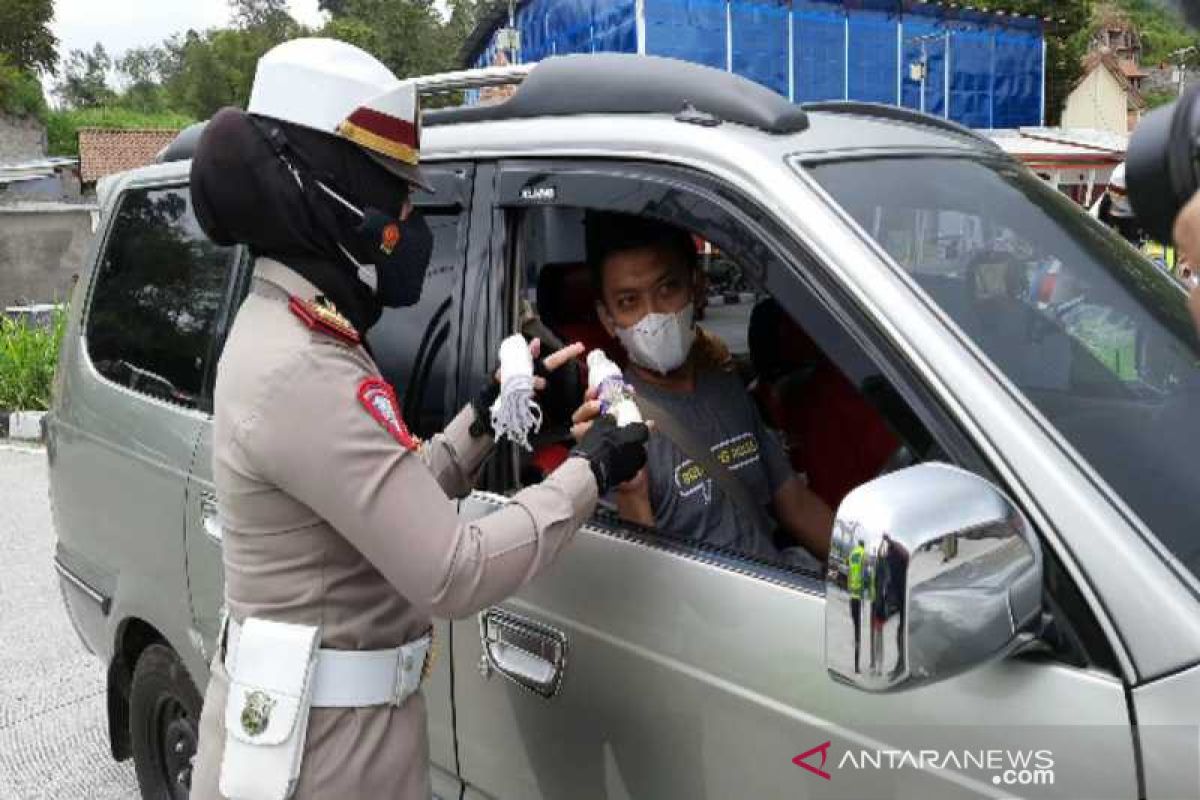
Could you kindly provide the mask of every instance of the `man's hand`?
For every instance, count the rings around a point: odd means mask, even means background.
[[[572,415],[572,424],[571,433],[576,442],[580,442],[601,412],[601,402],[597,396],[597,389],[593,387],[588,389],[585,394],[585,401]]]
[[[778,521],[793,539],[802,545],[814,556],[823,561],[827,560],[834,521],[834,513],[821,498],[809,489],[800,476],[794,476],[780,486],[773,499],[773,505]]]

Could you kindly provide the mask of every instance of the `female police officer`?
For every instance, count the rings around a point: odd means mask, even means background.
[[[248,244],[256,259],[251,292],[239,310],[220,361],[215,392],[214,474],[222,522],[228,620],[206,692],[192,792],[194,798],[430,797],[425,715],[419,684],[429,651],[430,615],[463,616],[502,599],[546,567],[592,511],[598,493],[633,476],[645,461],[645,427],[598,425],[546,481],[516,494],[507,508],[475,521],[460,521],[452,498],[464,495],[493,440],[484,414],[495,385],[451,422],[445,431],[422,444],[408,432],[391,387],[381,378],[363,338],[384,307],[416,303],[430,255],[432,234],[407,201],[409,185],[420,185],[418,96],[367,53],[341,42],[302,38],[267,52],[258,65],[248,113],[225,108],[208,123],[193,160],[191,182],[198,219],[213,241]],[[577,345],[545,359],[549,369],[579,353]]]

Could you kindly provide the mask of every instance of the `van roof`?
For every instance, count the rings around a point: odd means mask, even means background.
[[[662,113],[605,113],[546,116],[485,116],[429,126],[423,135],[422,159],[427,162],[479,158],[595,157],[661,160],[697,164],[745,161],[753,156],[777,159],[795,155],[801,159],[835,157],[848,153],[933,150],[996,155],[1003,152],[987,138],[960,125],[902,109],[861,103],[827,103],[804,107],[804,130],[788,133],[773,133],[748,125]],[[135,182],[156,182],[186,178],[197,136],[194,132],[188,143],[169,154],[171,160],[122,173],[111,196]],[[681,136],[681,125],[689,129]]]
[[[838,144],[843,149],[911,147],[998,150],[989,138],[951,121],[895,106],[855,102],[829,102],[797,106],[776,93],[741,76],[679,60],[626,54],[605,53],[552,57],[530,67],[511,68],[501,79],[511,83],[522,81],[518,90],[505,102],[429,110],[423,117],[425,158],[438,158],[440,144],[448,139],[463,148],[466,138],[475,137],[477,151],[496,152],[501,140],[524,154],[552,144],[558,121],[583,117],[595,129],[582,132],[594,151],[620,151],[657,117],[694,127],[687,139],[701,137],[737,126],[761,133],[760,141],[786,139],[789,152],[828,151]],[[429,91],[445,91],[448,86],[495,85],[499,70],[477,70],[415,79]],[[158,158],[164,162],[190,159],[205,124],[198,123],[184,130]],[[520,136],[517,141],[499,136],[500,131]],[[522,122],[526,125],[491,127],[498,124]],[[836,132],[828,137],[832,120]]]

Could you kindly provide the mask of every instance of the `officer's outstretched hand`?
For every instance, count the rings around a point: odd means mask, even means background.
[[[547,380],[550,375],[564,365],[583,355],[585,347],[582,343],[576,342],[559,349],[543,359],[539,359],[542,344],[540,338],[534,338],[529,341],[529,351],[534,363],[535,370],[534,389],[539,392],[545,389],[547,385]],[[494,381],[498,384],[500,380],[500,371],[498,367],[494,373]]]
[[[562,365],[571,364],[586,351],[582,343],[576,342],[560,349],[543,358],[539,358],[541,350],[541,339],[535,338],[529,342],[529,349],[535,367],[534,390],[540,393],[547,388],[547,381]],[[476,418],[471,427],[471,435],[493,434],[490,415],[490,409],[500,391],[500,371],[498,366],[493,374],[493,380],[486,383],[471,402]]]
[[[588,460],[596,480],[599,493],[604,494],[610,488],[633,478],[645,464],[647,459],[645,445],[650,431],[644,423],[633,423],[618,427],[610,415],[602,415],[592,423],[570,454]]]

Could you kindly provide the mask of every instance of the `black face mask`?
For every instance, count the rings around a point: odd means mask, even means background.
[[[359,238],[357,252],[376,267],[377,282],[376,295],[383,306],[394,308],[407,307],[419,302],[433,247],[433,234],[421,212],[412,211],[406,221],[401,221],[377,209],[366,207],[361,223],[355,230]]]
[[[433,246],[432,233],[422,215],[414,211],[403,221],[393,212],[364,203],[342,187],[332,174],[315,166],[309,158],[286,137],[280,126],[252,118],[253,123],[297,180],[310,208],[320,210],[315,216],[325,219],[330,233],[343,245],[354,260],[375,265],[377,277],[376,297],[381,306],[397,308],[414,305],[419,301]],[[349,225],[336,222],[338,218],[355,220]]]

